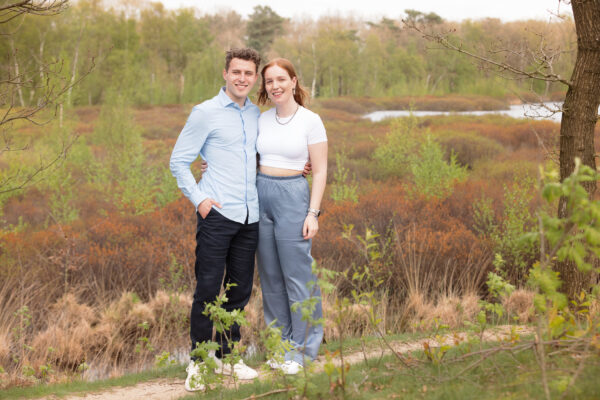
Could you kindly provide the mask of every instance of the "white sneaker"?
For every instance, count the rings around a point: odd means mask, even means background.
[[[273,358],[271,358],[267,360],[266,363],[271,369],[280,369],[282,364],[277,361]]]
[[[193,360],[188,364],[186,370],[188,374],[185,383],[185,390],[192,392],[197,391],[202,391],[205,389],[205,385],[202,382],[202,378],[198,364]]]
[[[280,369],[287,375],[295,375],[299,373],[303,368],[303,366],[297,362],[292,360],[289,360],[280,365],[279,369]]]
[[[258,377],[258,372],[245,364],[243,360],[239,360],[236,364],[233,365],[233,372],[236,378],[242,380],[250,380],[254,379]],[[217,368],[215,368],[215,373],[218,373],[226,375],[231,375],[232,371],[231,364],[224,363],[218,358],[213,356],[217,364]]]
[[[216,366],[214,371],[216,372],[214,373],[225,373],[221,370],[223,370],[223,364],[220,358],[216,357],[214,351],[209,351],[208,356],[210,358],[215,362]]]

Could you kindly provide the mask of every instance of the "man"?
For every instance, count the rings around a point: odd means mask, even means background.
[[[228,301],[222,306],[228,311],[245,308],[251,293],[254,269],[254,256],[258,239],[258,200],[256,186],[256,144],[259,109],[247,97],[257,79],[260,56],[254,49],[233,49],[227,52],[223,74],[225,85],[215,97],[194,107],[174,147],[170,161],[170,168],[177,181],[179,187],[195,206],[197,218],[195,275],[197,280],[190,318],[190,333],[193,350],[198,343],[212,340],[213,325],[208,316],[203,315],[205,304],[214,301],[219,293],[224,274],[224,284],[235,284],[227,292]],[[239,379],[253,379],[259,375],[241,360],[232,369],[221,363],[220,358],[231,351],[229,341],[240,341],[240,326],[234,325],[226,336],[217,332],[215,341],[223,346],[215,353],[215,360],[223,372],[236,374]],[[204,390],[196,360],[192,358],[187,368],[188,376],[185,383],[186,391]],[[197,159],[199,154],[210,166],[198,184],[190,170],[191,163]]]

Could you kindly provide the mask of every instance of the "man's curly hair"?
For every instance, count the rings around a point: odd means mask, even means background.
[[[225,70],[228,71],[232,59],[236,58],[249,61],[254,61],[256,68],[257,73],[261,60],[260,54],[255,50],[251,48],[234,48],[226,51],[225,66]]]

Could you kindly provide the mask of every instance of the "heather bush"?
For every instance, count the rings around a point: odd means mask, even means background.
[[[443,132],[436,132],[436,139],[444,149],[445,156],[446,160],[450,160],[452,154],[455,153],[456,161],[460,164],[473,168],[476,162],[480,160],[493,160],[496,156],[504,151],[502,145],[488,138],[482,137],[472,133],[466,133],[459,131],[449,131]]]
[[[516,150],[520,148],[530,148],[541,149],[541,142],[546,150],[552,151],[558,148],[559,133],[560,125],[552,121],[516,119],[507,116],[499,115],[471,116],[452,116],[424,118],[424,122],[433,133],[449,131],[459,131],[465,133],[470,133],[496,141],[509,150]]]
[[[356,115],[360,115],[368,112],[364,105],[352,98],[339,97],[337,98],[324,99],[319,102],[322,107],[326,109],[339,110]]]
[[[370,190],[363,189],[358,204],[326,202],[323,207],[327,212],[323,215],[319,239],[313,243],[313,254],[325,267],[339,271],[348,271],[350,275],[364,262],[364,244],[358,239],[351,241],[342,239],[339,232],[353,225],[352,237],[371,237],[371,248],[381,254],[370,266],[375,279],[384,280],[380,288],[388,292],[389,310],[398,310],[409,292],[416,290],[435,303],[438,294],[454,294],[481,293],[486,272],[491,268],[491,255],[487,241],[478,237],[465,223],[469,223],[469,213],[455,211],[465,207],[460,202],[460,197],[450,200],[410,196],[402,185],[389,183],[384,186],[375,186]],[[348,295],[353,285],[343,281],[339,283],[339,294]],[[473,189],[470,196],[476,197],[477,191]],[[464,222],[455,216],[467,218]]]
[[[509,183],[523,176],[535,176],[539,170],[539,163],[535,161],[515,159],[511,160],[501,160],[481,161],[475,164],[474,168],[470,174],[470,179],[484,180],[501,188],[504,184]]]

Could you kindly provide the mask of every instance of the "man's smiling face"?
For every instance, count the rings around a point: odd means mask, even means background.
[[[233,58],[230,63],[229,69],[223,71],[223,77],[226,83],[226,92],[230,98],[238,104],[242,105],[258,78],[257,68],[254,62],[250,60],[245,60],[237,58]]]

